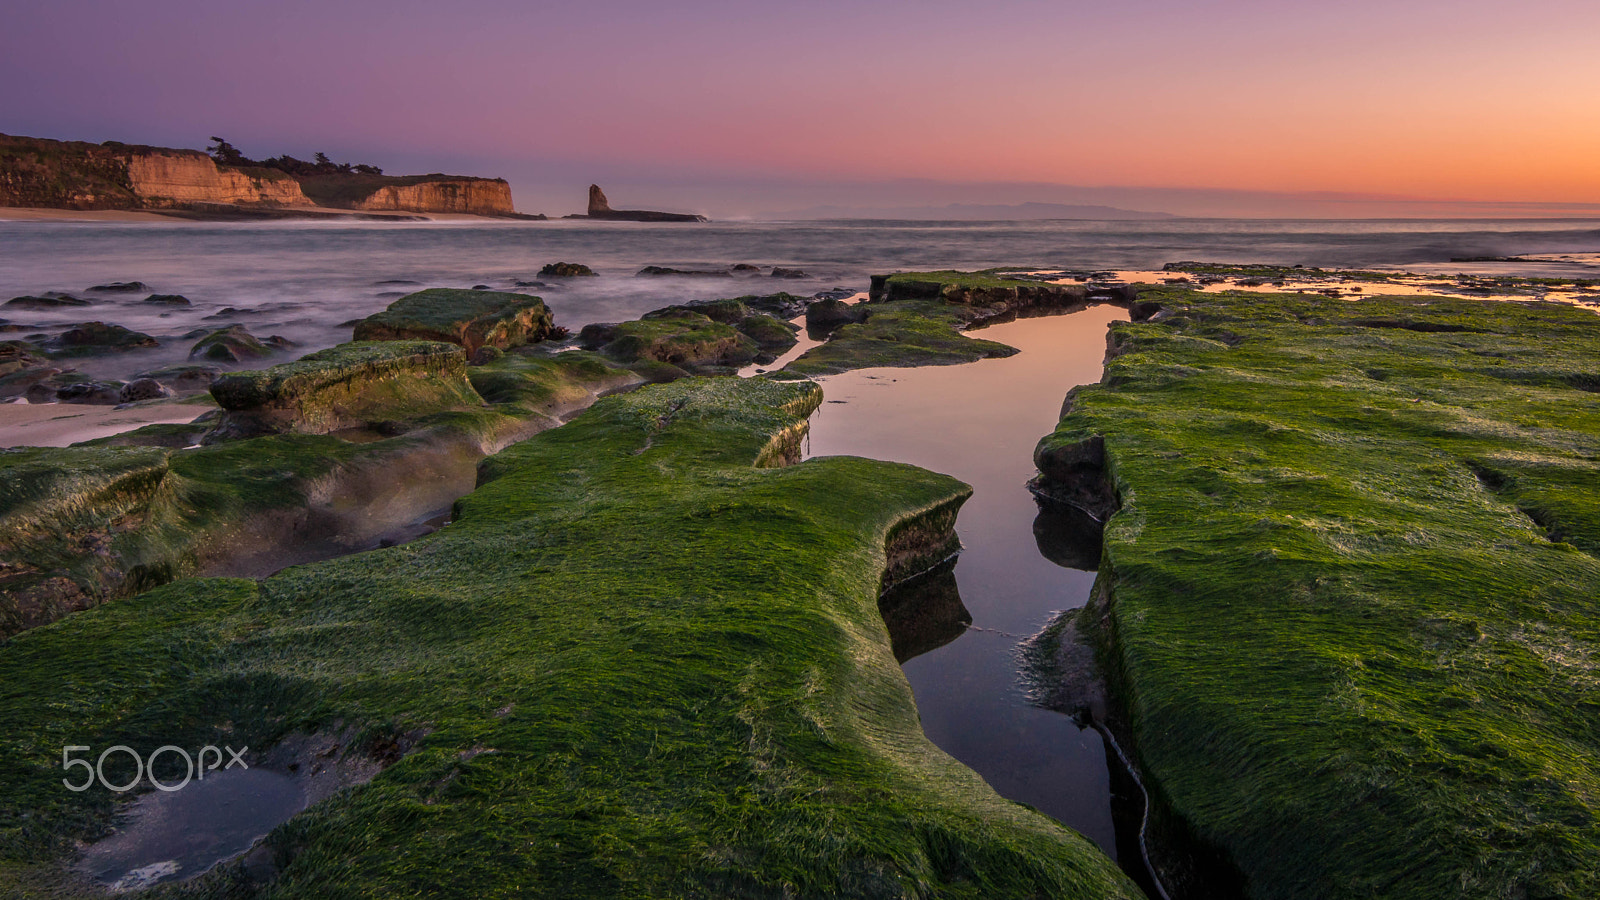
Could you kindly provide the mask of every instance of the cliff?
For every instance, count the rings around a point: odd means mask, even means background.
[[[442,213],[459,213],[496,216],[515,214],[509,185],[506,180],[432,174],[406,177],[359,175],[309,176],[300,180],[301,187],[318,205],[331,208],[368,211],[398,211]]]
[[[493,216],[516,216],[509,185],[505,180],[436,174],[416,176],[348,175],[296,176],[271,168],[219,166],[211,157],[199,151],[107,142],[99,144],[0,135],[0,206],[78,209],[152,209],[175,210],[228,206],[261,209],[311,209],[315,207],[355,211],[459,213]]]
[[[129,187],[146,208],[181,208],[195,203],[285,206],[309,206],[313,203],[302,191],[299,182],[291,176],[271,169],[219,167],[205,154],[194,151],[162,151],[156,152],[138,152],[127,158],[127,174]]]

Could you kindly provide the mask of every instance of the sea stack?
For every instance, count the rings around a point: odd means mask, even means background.
[[[673,213],[644,210],[615,210],[611,208],[604,192],[597,184],[590,184],[589,189],[587,216],[569,216],[569,218],[584,218],[623,221],[656,222],[707,222],[706,217],[694,214]]]

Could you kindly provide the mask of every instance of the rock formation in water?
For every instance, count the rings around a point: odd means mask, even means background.
[[[504,180],[439,174],[400,177],[368,174],[294,175],[267,167],[221,165],[201,151],[111,143],[96,144],[0,135],[0,206],[89,210],[110,209],[222,212],[243,210],[305,212],[318,208],[373,212],[464,213],[491,216],[516,216],[508,183]]]
[[[611,208],[604,192],[598,185],[591,184],[589,188],[588,210],[586,216],[571,216],[567,218],[584,218],[623,221],[656,222],[703,222],[708,221],[706,217],[695,214],[688,214],[643,210],[615,210]]]

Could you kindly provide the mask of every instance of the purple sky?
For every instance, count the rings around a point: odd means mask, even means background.
[[[1600,205],[1600,52],[1600,2],[1527,0],[1513,7],[1481,0],[1347,0],[1341,4],[1248,0],[1126,0],[1119,2],[872,3],[592,2],[230,2],[61,0],[9,5],[0,28],[0,132],[197,147],[219,133],[252,155],[328,153],[336,159],[373,162],[395,173],[445,171],[510,177],[521,209],[561,213],[581,208],[587,182],[601,181],[616,202],[740,215],[819,206],[1040,200],[1103,203],[1192,214],[1404,214],[1405,204],[1360,205],[1306,193]]]

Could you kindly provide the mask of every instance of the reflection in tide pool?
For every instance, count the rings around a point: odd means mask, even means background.
[[[962,510],[957,525],[965,548],[953,573],[960,597],[945,596],[938,608],[949,611],[908,646],[897,646],[929,739],[980,774],[1003,796],[1029,804],[1086,835],[1115,858],[1117,852],[1105,751],[1098,732],[1078,728],[1067,716],[1030,706],[1018,681],[1017,644],[1046,625],[1057,611],[1081,607],[1089,597],[1094,574],[1064,568],[1041,555],[1033,527],[1038,511],[1025,483],[1034,473],[1032,450],[1038,440],[1054,428],[1065,393],[1074,385],[1099,381],[1108,323],[1128,318],[1124,310],[1104,306],[1058,317],[1024,319],[988,328],[975,335],[1021,348],[1021,355],[960,366],[866,370],[822,378],[826,401],[812,420],[809,451],[812,456],[853,455],[910,463],[960,478],[974,487],[974,494]],[[964,633],[959,626],[962,606],[972,619]]]

